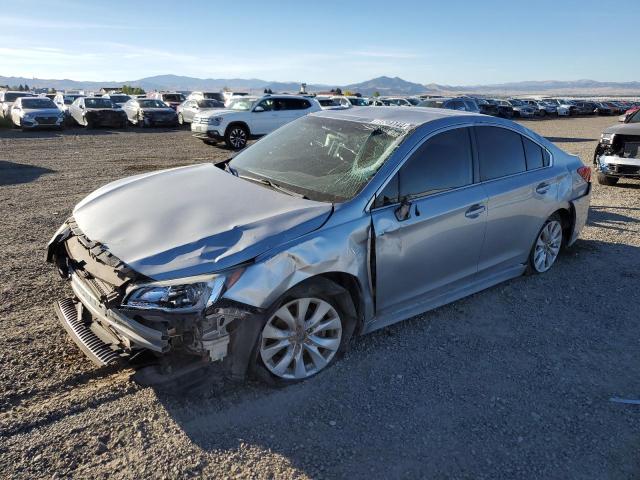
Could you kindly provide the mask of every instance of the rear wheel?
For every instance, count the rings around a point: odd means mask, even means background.
[[[563,235],[562,220],[558,214],[553,214],[544,224],[540,230],[532,249],[529,258],[529,266],[528,271],[531,273],[543,273],[549,270],[555,262],[558,256],[563,240]]]
[[[248,132],[246,128],[241,125],[231,125],[225,133],[225,142],[228,147],[235,150],[239,150],[245,147],[247,143],[248,137]]]
[[[598,174],[597,172],[597,180],[599,184],[609,186],[614,186],[618,183],[619,179],[619,177],[608,176],[604,174],[599,172]]]

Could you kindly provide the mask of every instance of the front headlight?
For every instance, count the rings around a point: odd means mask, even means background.
[[[603,133],[601,136],[600,142],[606,144],[612,144],[615,134],[613,133]]]
[[[208,120],[208,124],[210,125],[219,126],[221,123],[223,119],[222,117],[210,117]]]
[[[134,309],[150,309],[168,311],[201,311],[216,303],[224,291],[232,287],[240,278],[245,269],[241,267],[228,272],[211,277],[198,277],[197,281],[187,283],[183,280],[164,282],[159,282],[140,286],[131,292],[124,300],[123,306]]]

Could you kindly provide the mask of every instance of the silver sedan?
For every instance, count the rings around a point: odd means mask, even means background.
[[[358,107],[313,113],[279,128],[222,165],[204,164],[139,175],[104,186],[79,203],[49,244],[48,257],[73,287],[73,298],[58,301],[58,315],[73,339],[99,365],[149,349],[169,362],[174,354],[219,362],[234,379],[254,374],[278,383],[299,382],[325,369],[341,355],[352,336],[373,331],[527,273],[540,275],[552,268],[562,248],[574,244],[586,221],[591,192],[590,171],[581,161],[525,127],[506,120],[470,113],[426,108]]]

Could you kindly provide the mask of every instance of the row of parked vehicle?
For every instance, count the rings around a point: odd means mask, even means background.
[[[86,96],[78,92],[62,92],[37,97],[29,92],[0,92],[3,116],[9,118],[15,126],[30,129],[44,127],[62,128],[66,124],[73,123],[87,127],[107,126],[113,128],[125,128],[128,124],[145,127],[157,126],[168,127],[192,124],[193,135],[211,145],[223,141],[231,148],[243,148],[251,137],[262,135],[304,114],[318,110],[335,110],[365,106],[389,106],[441,108],[479,113],[506,118],[527,118],[551,116],[598,115],[620,115],[619,120],[623,121],[640,108],[640,102],[624,101],[595,101],[549,98],[545,99],[515,98],[505,99],[464,96],[460,97],[376,97],[371,99],[356,95],[280,95],[268,94],[263,97],[251,96],[243,92],[217,92],[195,91],[186,96],[178,92],[154,92],[144,95],[128,95],[116,92],[98,96]],[[234,129],[229,129],[230,122],[234,122]],[[220,115],[214,112],[224,110]]]
[[[147,95],[129,95],[115,92],[103,95],[87,95],[77,92],[59,92],[54,94],[38,95],[21,91],[0,91],[0,101],[2,116],[12,122],[14,126],[25,129],[52,128],[60,129],[69,124],[75,124],[90,128],[96,127],[125,128],[129,124],[137,126],[174,126],[185,123],[190,123],[194,115],[201,109],[217,108],[222,109],[231,99],[244,97],[246,93],[227,92],[221,93],[193,92],[187,97],[181,93],[171,92],[154,92]]]

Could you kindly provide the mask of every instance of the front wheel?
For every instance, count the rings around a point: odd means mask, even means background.
[[[557,214],[553,214],[545,223],[542,227],[532,248],[529,258],[529,273],[543,273],[549,270],[555,262],[558,256],[563,240],[563,231],[561,219]]]
[[[227,130],[225,134],[225,142],[228,147],[234,150],[239,150],[245,147],[247,143],[248,137],[248,133],[245,127],[238,125],[231,125]]]
[[[312,377],[333,363],[337,355],[345,349],[349,339],[351,330],[346,315],[334,297],[330,297],[315,289],[304,289],[298,294],[284,299],[269,314],[258,340],[258,358],[259,366],[267,371],[273,381],[280,383],[292,383]]]
[[[608,176],[602,173],[598,172],[597,174],[597,178],[598,184],[603,185],[610,186],[614,186],[618,183],[619,179],[619,177]]]

